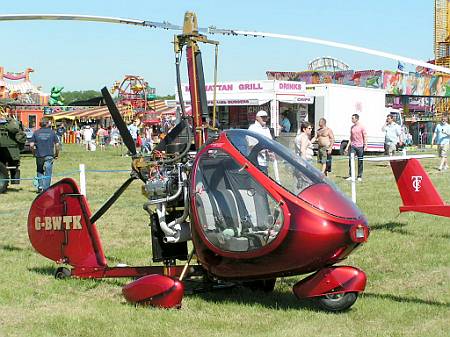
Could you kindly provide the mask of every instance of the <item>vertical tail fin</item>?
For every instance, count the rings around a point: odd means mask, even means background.
[[[445,204],[428,175],[418,160],[413,158],[414,159],[409,159],[390,161],[390,164],[394,173],[399,191],[405,207],[401,207],[400,211],[412,210],[416,206],[441,206]]]

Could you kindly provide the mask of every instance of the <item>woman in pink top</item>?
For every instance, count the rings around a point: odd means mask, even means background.
[[[352,120],[353,126],[351,127],[350,134],[350,141],[347,145],[344,152],[349,154],[349,176],[346,180],[351,180],[350,164],[350,154],[354,152],[358,159],[358,167],[357,180],[362,182],[363,166],[363,161],[364,153],[367,149],[367,133],[365,127],[360,124],[358,114],[352,114]],[[350,152],[348,151],[350,147]]]

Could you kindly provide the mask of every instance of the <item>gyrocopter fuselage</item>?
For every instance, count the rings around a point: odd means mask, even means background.
[[[348,309],[365,288],[366,276],[362,270],[349,266],[337,265],[368,238],[369,232],[367,221],[358,208],[316,169],[277,142],[247,130],[227,130],[219,133],[207,126],[209,121],[201,56],[197,42],[218,44],[199,34],[195,14],[187,12],[185,18],[182,34],[174,36],[178,83],[180,87],[179,64],[181,50],[186,50],[192,110],[192,117],[187,117],[181,97],[182,112],[180,122],[149,155],[144,156],[138,153],[128,130],[105,87],[102,92],[112,116],[132,157],[132,169],[130,177],[105,203],[95,214],[91,214],[86,198],[81,194],[75,180],[68,178],[62,179],[34,200],[29,213],[28,228],[31,243],[39,253],[59,263],[72,266],[58,268],[56,277],[73,276],[81,278],[131,277],[138,278],[122,289],[127,301],[165,307],[180,307],[186,284],[192,285],[190,280],[201,279],[201,286],[192,289],[213,289],[222,285],[241,284],[265,291],[272,291],[277,277],[311,274],[294,285],[293,292],[299,298],[316,298],[321,306],[327,310],[338,311]],[[153,260],[161,265],[137,267],[124,266],[110,267],[107,263],[95,223],[117,199],[132,181],[138,179],[144,183],[143,190],[147,198],[144,208],[150,215]],[[193,250],[188,253],[188,243],[192,240]],[[186,261],[180,266],[176,261]]]

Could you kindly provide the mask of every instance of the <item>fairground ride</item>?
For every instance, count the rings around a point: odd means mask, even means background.
[[[120,105],[130,106],[131,115],[125,116],[129,119],[133,118],[137,116],[141,117],[147,114],[154,109],[149,101],[153,101],[156,97],[155,92],[155,88],[150,87],[143,77],[134,75],[125,75],[122,81],[116,81],[111,89],[111,93],[115,93],[117,90],[117,103]]]
[[[435,0],[434,9],[434,53],[435,59],[434,61],[436,65],[450,68],[450,23],[449,0]],[[449,111],[450,106],[447,98],[437,98],[435,104],[435,108],[437,112],[437,117],[440,117],[439,114],[445,111]]]
[[[434,46],[435,64],[449,68],[450,66],[450,36],[449,23],[450,19],[449,6],[449,0],[435,0],[434,23]]]

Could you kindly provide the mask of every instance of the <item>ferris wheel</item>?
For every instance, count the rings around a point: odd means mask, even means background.
[[[144,81],[143,77],[132,75],[125,75],[125,76],[118,86],[116,86],[118,94],[118,103],[124,105],[130,106],[134,111],[136,113],[141,113],[147,109],[147,91],[148,83]]]

